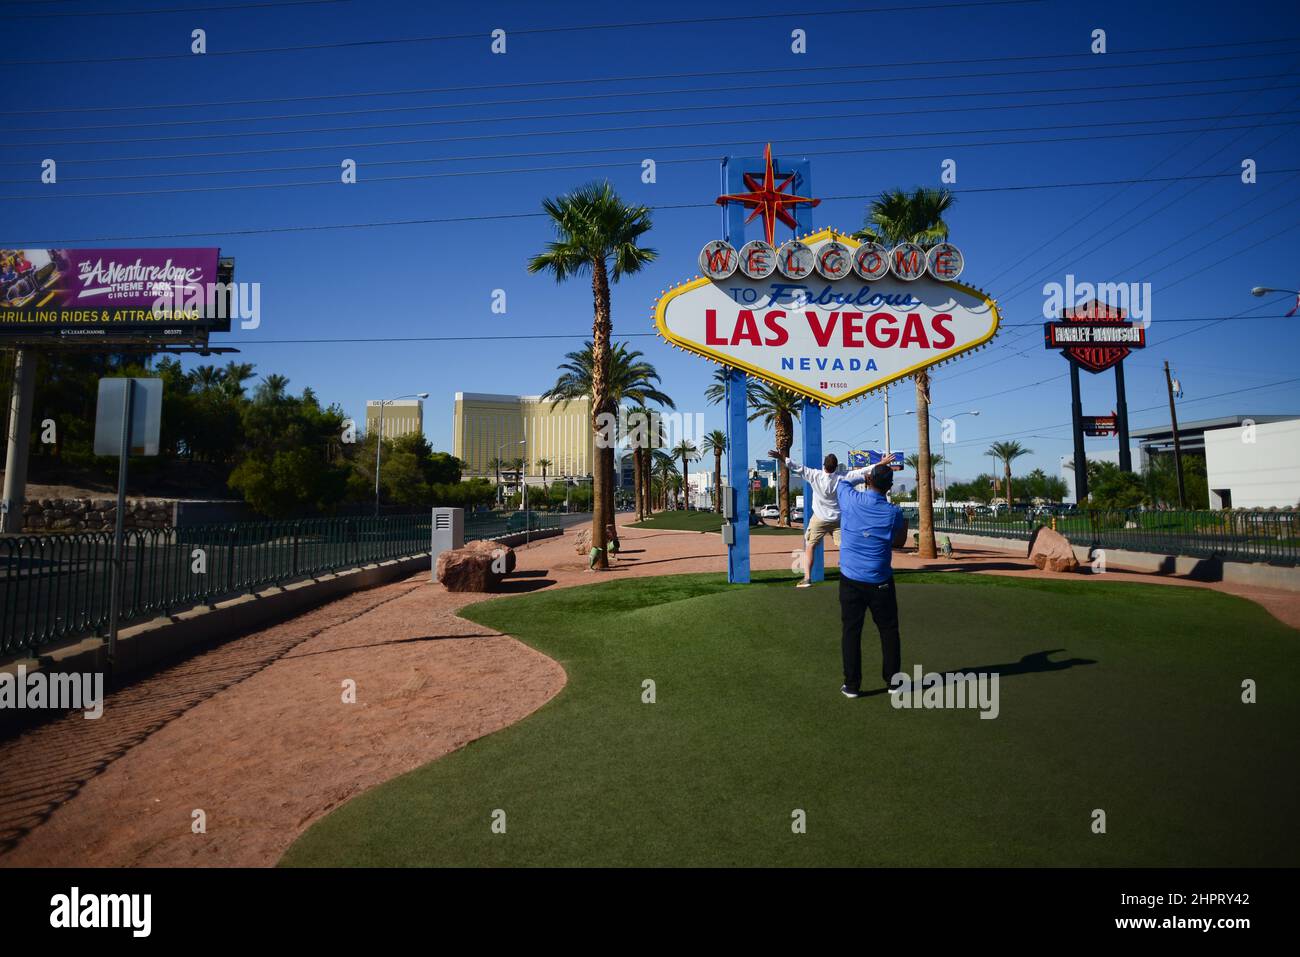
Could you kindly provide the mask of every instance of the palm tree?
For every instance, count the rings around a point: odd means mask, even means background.
[[[644,359],[641,351],[629,349],[626,343],[616,343],[610,351],[606,374],[606,391],[611,409],[616,410],[626,401],[637,403],[643,410],[645,402],[653,402],[675,409],[673,400],[658,388],[660,377],[655,367]],[[560,374],[555,385],[542,396],[563,405],[572,400],[593,395],[594,365],[592,342],[587,342],[582,350],[568,353],[559,368]],[[612,445],[607,465],[606,504],[613,516],[613,491],[616,483]],[[616,443],[618,436],[609,436],[610,440]]]
[[[663,508],[668,509],[668,493],[671,477],[678,474],[676,462],[673,456],[663,450],[656,448],[651,450],[652,470],[655,477],[658,481],[662,497]]]
[[[1019,442],[1011,441],[993,443],[985,453],[1001,461],[1004,467],[1004,489],[1009,509],[1013,501],[1011,483],[1011,464],[1015,459],[1027,454],[1031,454],[1032,450],[1023,447]]]
[[[501,471],[507,464],[503,458],[497,457],[493,457],[486,463],[489,467],[493,468],[496,480],[496,484],[499,490],[501,483]]]
[[[789,471],[785,463],[793,441],[793,419],[800,415],[803,400],[799,395],[787,389],[759,382],[748,396],[753,410],[749,416],[749,422],[762,418],[765,428],[774,428],[776,450],[778,454],[778,497],[780,508],[778,524],[789,527]]]
[[[267,401],[274,401],[282,399],[286,396],[289,381],[287,377],[277,374],[272,374],[265,377],[257,390],[257,398]]]
[[[727,448],[727,437],[724,431],[715,429],[704,436],[700,450],[705,453],[712,453],[715,459],[714,482],[714,510],[717,514],[722,512],[721,481],[722,457]]]
[[[930,479],[932,486],[935,484],[935,476],[940,467],[945,463],[945,456],[941,453],[931,453],[929,457],[930,475]],[[918,476],[918,483],[920,472],[920,457],[918,453],[910,453],[905,458],[905,464],[915,472]]]
[[[592,434],[600,436],[600,414],[617,412],[617,406],[611,403],[607,380],[612,332],[610,282],[637,272],[657,257],[655,250],[638,246],[638,241],[652,226],[648,207],[624,204],[608,182],[589,184],[557,199],[544,199],[542,205],[558,236],[528,262],[529,273],[550,272],[559,283],[588,271],[591,275],[594,304],[591,374]],[[613,446],[597,451],[604,465],[593,468],[593,503],[592,546],[599,549],[596,567],[607,568],[606,525],[613,521],[612,492],[605,489],[612,474]]]
[[[653,414],[646,406],[640,405],[631,409],[629,415],[636,415],[645,427],[633,433],[633,451],[641,492],[642,518],[647,517],[653,512],[654,504],[652,481],[653,451],[662,448],[666,441],[664,428],[658,416]]]
[[[855,234],[855,238],[892,246],[900,242],[913,242],[925,248],[948,239],[949,229],[944,217],[956,200],[949,190],[919,187],[911,194],[897,189],[883,192],[868,208],[864,229]],[[933,525],[933,472],[930,462],[930,376],[926,369],[913,375],[916,391],[916,414],[918,430],[918,496],[919,511],[918,556],[932,559],[937,555]]]
[[[549,459],[543,458],[537,461],[536,465],[540,471],[542,482],[543,491],[547,489],[547,476],[549,468],[554,464]]]
[[[705,389],[705,400],[710,404],[718,404],[724,401],[726,380],[728,372],[727,368],[720,368],[714,371],[713,378],[714,382]],[[755,397],[756,381],[751,377],[746,380],[746,386],[747,398],[752,402]]]
[[[231,360],[227,363],[222,373],[222,386],[233,396],[242,397],[245,392],[243,383],[253,378],[255,374],[254,370],[255,366],[251,363],[242,363]]]
[[[224,373],[212,365],[199,365],[192,372],[193,381],[200,391],[206,391],[215,388],[220,385],[224,378]]]
[[[699,457],[697,448],[690,440],[683,438],[672,450],[672,455],[680,460],[682,464],[682,476],[683,486],[686,490],[686,495],[689,500],[690,488],[688,480],[689,475],[688,464]]]

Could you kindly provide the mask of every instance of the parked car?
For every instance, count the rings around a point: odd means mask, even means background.
[[[779,506],[772,504],[763,506],[759,511],[759,514],[764,518],[779,518],[780,514]]]
[[[804,522],[804,513],[803,509],[797,507],[789,511],[791,525]]]

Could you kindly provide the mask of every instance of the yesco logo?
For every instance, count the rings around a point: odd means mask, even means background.
[[[148,937],[151,932],[151,894],[82,894],[75,885],[68,894],[56,894],[51,899],[50,927],[67,929],[84,928],[130,928],[134,937]]]
[[[797,240],[787,242],[777,249],[763,240],[754,240],[744,245],[738,252],[725,240],[714,240],[702,248],[699,258],[700,271],[712,280],[727,279],[738,271],[749,278],[758,280],[767,278],[777,271],[787,279],[802,280],[815,273],[831,282],[856,276],[868,281],[880,280],[888,273],[904,281],[915,281],[927,273],[939,281],[952,281],[959,277],[964,267],[964,258],[958,248],[948,243],[938,243],[927,250],[913,243],[901,243],[891,249],[869,241],[853,248],[837,241],[826,242],[814,249]]]

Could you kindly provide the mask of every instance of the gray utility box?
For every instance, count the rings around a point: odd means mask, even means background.
[[[462,548],[464,543],[464,512],[463,508],[447,507],[432,508],[431,563],[432,567],[431,572],[433,580],[437,582],[437,561],[440,554],[444,551]]]

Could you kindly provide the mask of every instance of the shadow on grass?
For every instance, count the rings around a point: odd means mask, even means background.
[[[936,673],[942,676],[976,674],[997,674],[999,679],[1014,675],[1037,674],[1061,671],[1076,667],[1097,664],[1097,659],[1079,658],[1072,658],[1055,661],[1050,660],[1050,656],[1066,649],[1057,648],[1028,654],[1012,664],[1008,662],[951,668],[925,670],[924,674]],[[863,698],[887,694],[888,688],[881,688],[861,693]]]

